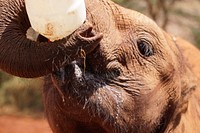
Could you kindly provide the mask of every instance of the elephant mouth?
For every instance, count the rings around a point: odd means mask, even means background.
[[[69,64],[52,73],[52,81],[56,84],[56,88],[62,99],[63,103],[70,103],[70,106],[66,107],[63,107],[65,111],[74,116],[77,121],[84,121],[92,123],[96,123],[97,128],[102,132],[113,132],[109,129],[115,130],[115,128],[122,129],[124,128],[116,123],[123,119],[121,115],[123,103],[123,94],[122,90],[118,88],[114,82],[114,78],[117,76],[116,71],[111,72],[110,70],[106,70],[106,72],[97,72],[95,66],[91,65],[93,60],[90,59],[94,58],[89,56],[94,55],[94,53],[98,51],[98,47],[96,50],[89,55],[88,54],[88,59],[80,58],[73,61]],[[80,118],[77,114],[81,115]],[[65,104],[66,106],[69,104]],[[106,123],[109,122],[109,124]]]
[[[114,66],[110,68],[105,68],[106,65],[103,64],[106,62],[100,62],[102,61],[101,57],[97,56],[97,53],[101,53],[99,52],[100,50],[98,46],[94,51],[87,55],[83,56],[73,61],[65,66],[62,67],[58,70],[52,73],[52,80],[55,84],[59,92],[63,91],[67,94],[74,94],[74,93],[79,95],[82,97],[90,97],[94,93],[100,88],[104,88],[104,86],[110,86],[108,85],[113,84],[117,83],[116,78],[120,75],[121,71],[119,67],[115,66]],[[101,63],[101,65],[99,64],[97,63]],[[63,98],[64,94],[62,94]],[[85,90],[83,89],[88,88]]]

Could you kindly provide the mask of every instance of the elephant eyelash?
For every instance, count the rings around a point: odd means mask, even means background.
[[[153,55],[154,53],[154,51],[152,45],[151,46],[150,42],[144,40],[140,40],[138,41],[137,42],[137,46],[139,51],[143,56],[148,57]]]

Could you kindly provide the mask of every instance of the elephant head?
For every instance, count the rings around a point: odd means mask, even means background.
[[[0,21],[1,25],[0,30],[0,45],[1,49],[0,54],[0,66],[3,70],[15,75],[26,77],[34,77],[51,74],[45,77],[44,98],[44,102],[47,118],[51,128],[56,133],[70,132],[74,133],[83,132],[92,133],[112,133],[116,132],[123,133],[127,132],[148,133],[152,132],[159,133],[171,131],[180,123],[181,113],[188,109],[188,105],[185,105],[196,86],[195,77],[188,66],[182,54],[181,45],[181,40],[177,40],[161,29],[149,18],[137,12],[126,9],[119,6],[109,0],[85,0],[87,11],[87,23],[91,24],[93,28],[87,28],[84,26],[76,31],[70,36],[61,40],[52,43],[48,43],[46,38],[39,36],[37,42],[26,39],[26,31],[30,26],[24,6],[24,0],[0,0],[1,7],[0,12],[1,16]],[[84,56],[78,56],[77,48],[80,46],[84,49],[79,52]],[[68,61],[64,63],[66,56],[69,56]],[[54,68],[58,68],[52,70],[52,63]]]

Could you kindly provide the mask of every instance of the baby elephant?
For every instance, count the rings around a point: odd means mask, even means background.
[[[26,38],[27,29],[31,26],[25,8],[24,0],[0,0],[0,68],[5,71],[11,74],[22,77],[32,78],[44,76],[45,83],[43,93],[45,110],[49,124],[54,133],[200,133],[200,52],[192,45],[182,39],[171,36],[156,25],[152,20],[137,12],[126,9],[117,5],[109,0],[85,0],[87,11],[87,19],[85,23],[70,36],[54,42],[48,42],[47,39],[40,35],[37,41],[33,41]]]

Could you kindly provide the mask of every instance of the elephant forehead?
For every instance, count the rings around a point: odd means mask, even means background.
[[[123,17],[126,18],[130,19],[129,20],[129,23],[131,23],[131,27],[135,29],[139,28],[139,27],[144,29],[148,31],[148,30],[154,32],[155,32],[159,35],[162,35],[162,31],[158,25],[150,18],[136,11],[130,11],[133,13],[129,13],[131,12],[129,11],[130,12],[123,15],[127,17]]]

